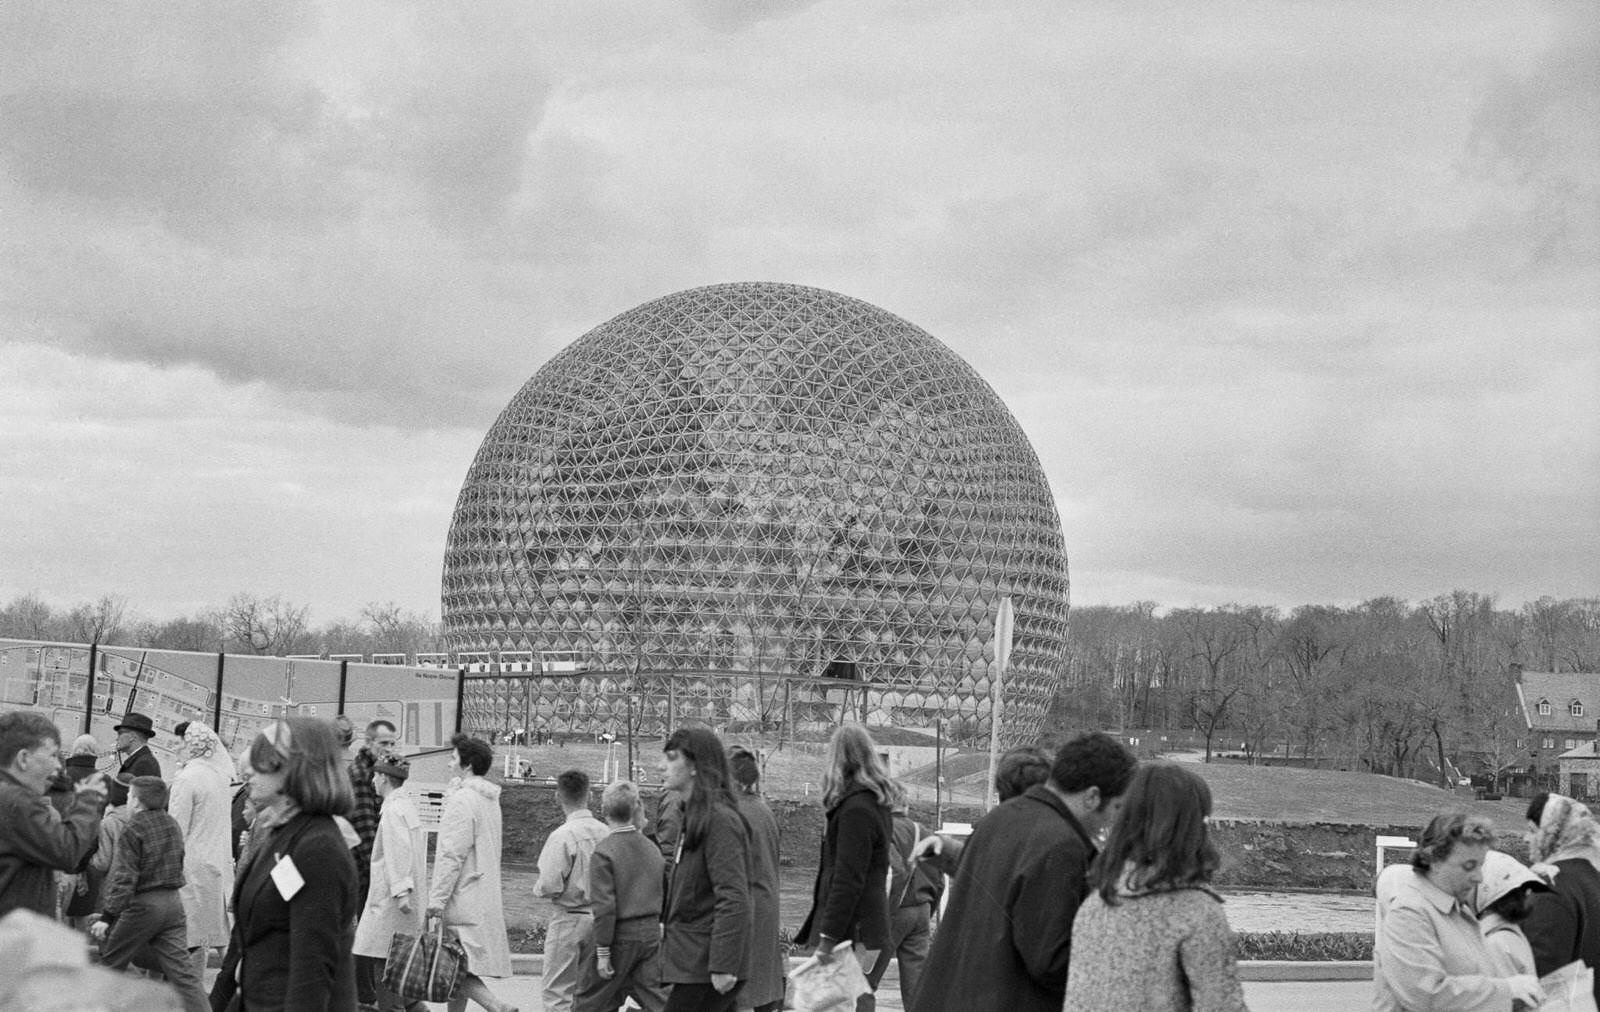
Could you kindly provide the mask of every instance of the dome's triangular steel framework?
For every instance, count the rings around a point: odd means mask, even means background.
[[[1035,452],[1003,403],[969,365],[926,332],[877,307],[836,293],[788,284],[734,283],[689,290],[648,302],[599,326],[565,349],[528,381],[491,427],[466,477],[451,523],[443,576],[443,619],[448,644],[457,651],[538,651],[582,658],[583,673],[561,678],[499,679],[472,684],[464,717],[477,730],[620,731],[629,714],[641,734],[663,733],[669,720],[696,718],[723,725],[830,725],[846,714],[874,724],[929,728],[939,718],[956,739],[987,734],[994,663],[993,622],[1003,595],[1015,599],[1015,640],[1004,688],[1003,737],[1014,742],[1033,738],[1058,683],[1067,633],[1068,573],[1060,521]]]

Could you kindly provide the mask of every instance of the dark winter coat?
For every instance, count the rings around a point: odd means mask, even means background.
[[[751,852],[752,868],[751,885],[753,921],[749,978],[741,992],[740,1007],[757,1007],[784,998],[787,968],[781,949],[779,934],[780,927],[779,870],[780,850],[778,825],[770,807],[759,795],[740,792],[737,796],[740,809],[751,829]]]
[[[0,917],[19,907],[51,917],[55,916],[55,870],[71,872],[81,867],[98,842],[98,828],[105,795],[93,790],[78,793],[64,815],[58,813],[44,797],[0,770]]]
[[[1063,1006],[1074,917],[1087,892],[1086,872],[1096,851],[1087,832],[1067,808],[1063,800],[1042,784],[995,808],[977,824],[964,854],[915,999],[913,1012],[971,1012],[976,1009],[1003,1009],[1007,1012],[1060,1012]]]
[[[749,950],[753,913],[749,881],[751,876],[750,831],[743,817],[733,807],[713,804],[704,838],[695,847],[683,846],[671,874],[661,952],[661,978],[664,983],[708,983],[712,973],[731,973],[741,980],[749,979]]]
[[[299,814],[278,826],[259,847],[252,846],[250,860],[237,879],[233,895],[235,921],[230,944],[211,996],[213,1009],[224,1010],[237,990],[246,996],[249,1012],[330,1012],[355,1008],[356,1000],[352,947],[355,917],[363,897],[358,897],[356,869],[342,833],[332,816]],[[286,902],[271,878],[272,869],[284,855],[291,858],[305,884]],[[242,957],[242,979],[237,985],[233,982]]]
[[[1555,861],[1558,871],[1551,884],[1553,891],[1533,893],[1530,898],[1531,913],[1521,926],[1534,954],[1537,972],[1543,976],[1579,958],[1596,970],[1595,996],[1600,1002],[1600,872],[1586,857]]]
[[[814,946],[824,933],[836,942],[849,940],[871,949],[884,949],[890,942],[890,919],[887,896],[887,882],[892,829],[892,813],[869,788],[857,786],[850,789],[828,809],[819,865],[814,885],[812,909],[795,935],[805,946]]]

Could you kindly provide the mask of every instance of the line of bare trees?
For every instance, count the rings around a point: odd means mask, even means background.
[[[368,603],[355,620],[339,618],[320,626],[311,625],[309,608],[276,595],[264,596],[241,591],[220,607],[199,610],[194,615],[152,620],[131,612],[126,598],[112,594],[65,608],[54,608],[35,594],[20,595],[0,607],[0,637],[178,650],[267,655],[413,653],[439,650],[439,627],[426,616],[403,608],[394,602]]]
[[[1154,602],[1072,609],[1068,661],[1050,723],[1057,729],[1094,726],[1192,734],[1210,758],[1216,748],[1239,753],[1252,762],[1271,754],[1400,776],[1441,779],[1480,772],[1496,779],[1525,758],[1528,732],[1515,702],[1516,664],[1528,670],[1600,672],[1600,598],[1558,600],[1548,597],[1505,611],[1484,594],[1458,590],[1417,604],[1381,596],[1352,607],[1303,606],[1284,613],[1276,608],[1238,605],[1162,612]]]

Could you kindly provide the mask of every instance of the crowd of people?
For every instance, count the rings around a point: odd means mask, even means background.
[[[428,1006],[396,992],[387,966],[396,936],[448,931],[464,960],[449,1008],[515,1012],[488,983],[512,974],[503,905],[500,787],[489,780],[491,745],[463,734],[451,740],[448,791],[429,875],[423,824],[392,723],[373,720],[358,748],[349,721],[288,716],[252,737],[236,768],[214,729],[197,721],[178,726],[182,766],[166,779],[148,745],[155,732],[147,716],[127,714],[110,756],[84,735],[63,755],[59,730],[39,713],[0,714],[0,919],[16,908],[49,915],[87,933],[104,967],[160,973],[189,1012],[339,1010],[415,1012]],[[1232,931],[1212,882],[1221,862],[1209,828],[1213,800],[1203,778],[1179,763],[1139,760],[1106,733],[1080,733],[1052,752],[1026,747],[1005,753],[994,779],[1001,800],[963,840],[930,832],[910,817],[905,795],[864,726],[845,724],[829,738],[822,777],[823,826],[811,904],[792,941],[813,965],[861,971],[856,1010],[870,1010],[888,967],[897,962],[900,996],[909,1012],[1244,1010]],[[630,999],[646,1012],[770,1012],[784,1007],[786,966],[780,923],[778,823],[761,794],[759,757],[701,726],[673,730],[658,762],[663,788],[652,819],[637,784],[621,780],[605,786],[596,818],[588,776],[572,769],[555,781],[564,819],[543,842],[534,890],[555,909],[547,928],[542,1001],[547,1012],[614,1012]],[[1600,824],[1581,802],[1549,793],[1528,807],[1530,866],[1495,848],[1499,838],[1485,819],[1446,813],[1428,823],[1409,862],[1385,868],[1376,880],[1375,1010],[1593,1009],[1600,948]],[[221,950],[220,968],[208,990],[205,971],[212,951]]]

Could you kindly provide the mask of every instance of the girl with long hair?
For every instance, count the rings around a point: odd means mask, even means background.
[[[660,766],[665,788],[685,797],[683,827],[679,838],[667,898],[661,955],[663,983],[672,986],[666,1012],[735,1012],[739,984],[749,978],[749,942],[752,928],[750,830],[739,810],[729,766],[721,741],[709,728],[679,727],[666,741]]]
[[[1210,881],[1221,863],[1206,826],[1213,802],[1206,782],[1194,772],[1171,762],[1149,762],[1136,768],[1106,845],[1090,868],[1090,893],[1077,914],[1072,933],[1066,1007],[1122,1012],[1157,1012],[1193,1009],[1197,1012],[1241,1012],[1246,1009],[1236,967],[1234,937]]]
[[[904,791],[889,774],[868,731],[857,723],[838,727],[830,738],[822,784],[826,821],[811,910],[795,936],[814,948],[814,956],[823,963],[832,960],[835,947],[845,941],[853,942],[864,968],[873,966],[877,953],[890,942],[890,917],[887,898],[887,882],[892,831],[892,808],[903,801]]]

